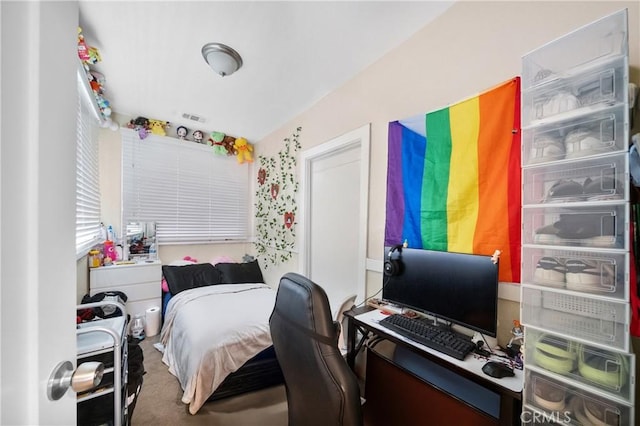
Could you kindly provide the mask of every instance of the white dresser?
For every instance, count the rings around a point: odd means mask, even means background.
[[[133,318],[138,313],[144,314],[148,308],[161,306],[162,291],[161,293],[162,264],[160,260],[146,261],[133,264],[125,264],[99,267],[90,269],[90,296],[100,292],[111,291],[120,291],[127,295],[126,309],[128,314]]]

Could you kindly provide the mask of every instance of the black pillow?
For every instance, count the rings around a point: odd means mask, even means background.
[[[254,259],[254,261],[243,263],[217,263],[216,268],[222,273],[222,283],[228,284],[249,283],[264,283],[264,281],[258,261]]]
[[[179,266],[162,265],[162,271],[165,279],[168,285],[172,297],[182,291],[198,287],[220,284],[222,283],[221,272],[209,263],[196,264]]]

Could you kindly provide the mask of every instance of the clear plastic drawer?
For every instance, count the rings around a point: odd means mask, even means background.
[[[629,324],[630,312],[628,303],[588,297],[551,290],[544,290],[523,285],[522,289],[521,312],[521,320],[523,324],[546,329],[550,331],[567,335],[626,351],[629,349]]]
[[[525,374],[524,403],[522,418],[523,424],[576,425],[600,425],[604,426],[613,425],[634,425],[634,411],[632,406],[580,389],[570,387],[561,381],[556,380],[535,372],[527,370]]]
[[[523,56],[522,85],[523,89],[527,89],[537,85],[546,83],[573,71],[578,72],[579,68],[594,62],[602,61],[619,56],[624,56],[628,53],[627,26],[627,10],[622,10],[582,27]]]
[[[558,123],[522,129],[523,151],[523,165],[538,164],[543,162],[567,159],[574,159],[588,156],[618,152],[625,153],[628,146],[627,142],[628,138],[624,104],[613,107],[607,107],[594,113],[577,118],[572,118]]]
[[[588,252],[572,250],[559,250],[525,247],[522,256],[522,282],[549,287],[565,289],[586,294],[600,295],[628,302],[628,293],[629,261],[627,253],[603,252]]]
[[[628,65],[625,57],[620,57],[611,63],[607,63],[587,72],[568,78],[558,80],[522,93],[522,123],[523,127],[582,116],[591,113],[595,107],[622,105],[626,105],[628,101]]]
[[[600,206],[593,206],[577,208],[543,207],[527,208],[523,209],[523,244],[609,248],[623,249],[627,247],[627,240],[626,205],[607,204]]]
[[[529,168],[523,170],[523,205],[545,203],[565,203],[585,201],[622,200],[627,198],[628,169],[627,169],[626,154],[615,155],[580,161]]]
[[[539,369],[553,377],[557,377],[561,379],[568,378],[577,383],[597,388],[614,396],[630,402],[634,399],[635,371],[635,359],[633,354],[614,351],[590,345],[549,333],[541,332],[537,330],[527,329],[525,336],[525,356],[529,367]]]

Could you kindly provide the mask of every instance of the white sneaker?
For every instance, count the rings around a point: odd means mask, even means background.
[[[558,288],[562,288],[565,287],[565,267],[560,260],[554,257],[543,257],[538,261],[533,278],[535,283]]]
[[[566,158],[576,158],[606,152],[610,145],[603,143],[597,135],[589,129],[582,127],[570,131],[565,137],[564,141],[566,154]]]
[[[613,264],[587,259],[570,259],[565,262],[566,272],[566,288],[575,291],[598,292],[604,292],[609,293],[615,291],[615,278]]]
[[[530,153],[530,163],[536,163],[559,160],[565,158],[565,146],[562,141],[548,134],[541,134],[536,136],[533,142]]]
[[[580,102],[576,96],[567,91],[560,90],[548,99],[542,104],[542,108],[537,110],[537,117],[535,118],[541,119],[576,109],[580,107]]]

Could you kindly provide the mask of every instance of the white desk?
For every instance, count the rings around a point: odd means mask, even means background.
[[[489,359],[472,353],[463,360],[459,360],[407,338],[385,327],[378,324],[380,320],[388,316],[377,309],[356,316],[357,320],[367,325],[371,328],[393,336],[407,344],[430,354],[471,373],[493,382],[497,385],[508,389],[514,392],[521,392],[523,389],[523,370],[514,369],[515,376],[502,378],[494,378],[487,375],[482,372],[482,367]],[[501,361],[505,361],[499,357],[495,357],[491,360]]]
[[[354,369],[356,355],[363,346],[367,336],[373,335],[375,339],[369,339],[366,364],[367,370],[365,381],[365,410],[371,410],[366,417],[374,420],[373,426],[421,419],[426,424],[519,425],[523,384],[523,371],[514,369],[515,376],[499,379],[491,377],[482,372],[482,367],[489,359],[473,353],[462,361],[413,341],[379,324],[386,315],[379,310],[364,306],[344,313],[348,320],[347,362]],[[356,342],[356,331],[360,332],[363,338]],[[383,343],[375,346],[376,337]]]

